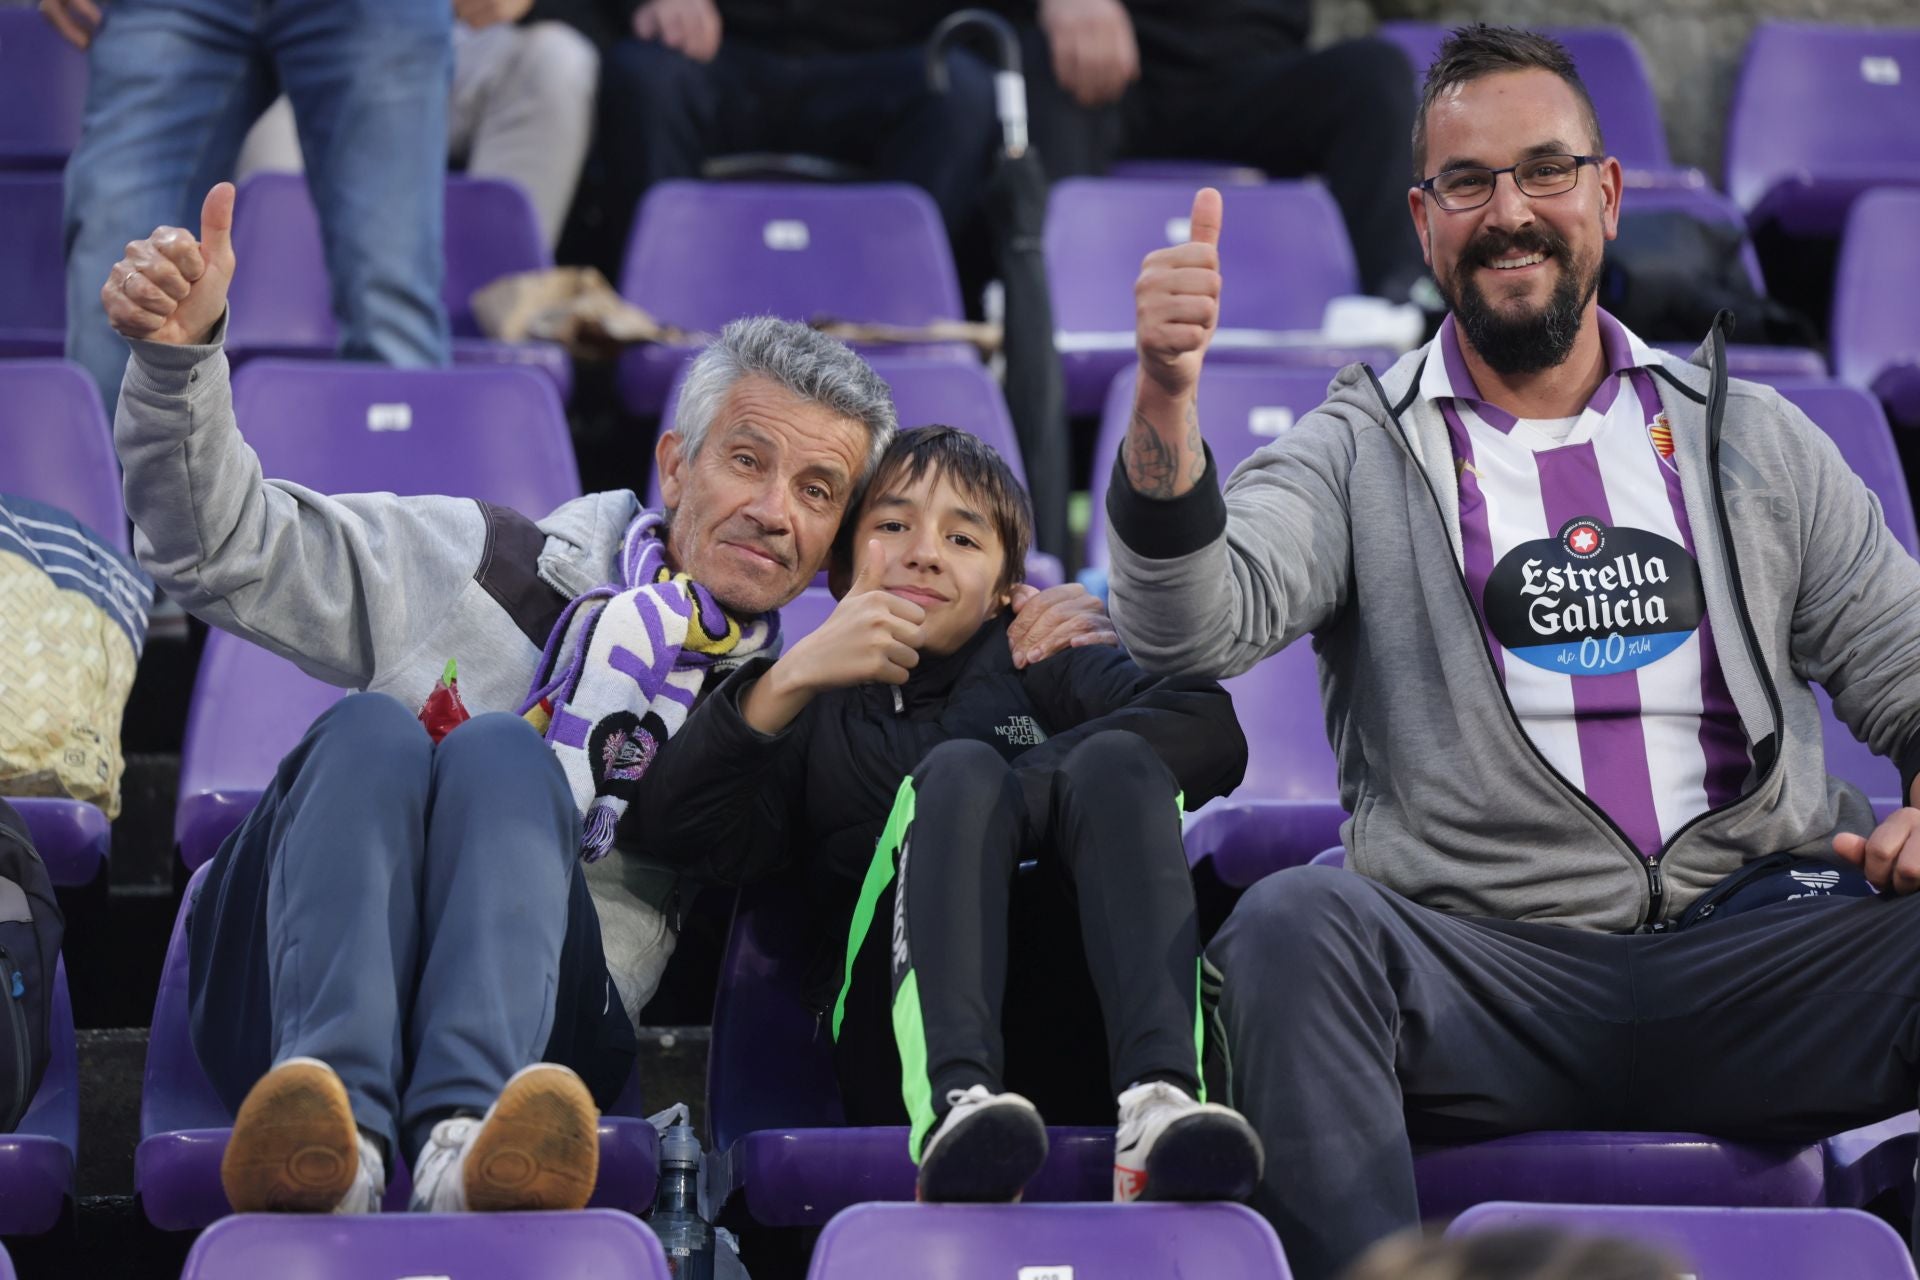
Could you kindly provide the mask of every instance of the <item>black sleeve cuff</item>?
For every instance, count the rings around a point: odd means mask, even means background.
[[[1138,556],[1156,560],[1174,559],[1196,552],[1220,538],[1226,529],[1227,513],[1213,453],[1205,445],[1206,470],[1196,485],[1184,495],[1167,500],[1143,496],[1131,485],[1120,457],[1116,454],[1112,479],[1107,492],[1106,503],[1111,534]]]
[[[726,751],[742,761],[756,761],[761,753],[787,739],[793,728],[792,724],[772,735],[762,733],[746,721],[740,703],[747,689],[770,669],[777,659],[770,655],[751,659],[730,674],[714,693],[717,739]]]
[[[1915,805],[1914,788],[1916,776],[1920,776],[1920,729],[1916,729],[1903,746],[1897,750],[1894,760],[1901,774],[1901,805],[1906,806]]]

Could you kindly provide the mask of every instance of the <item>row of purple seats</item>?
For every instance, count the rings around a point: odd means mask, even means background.
[[[1393,353],[1375,347],[1330,347],[1319,336],[1328,301],[1360,292],[1353,251],[1336,203],[1317,180],[1227,186],[1223,191],[1222,272],[1232,284],[1223,292],[1218,328],[1209,350],[1211,363],[1252,362],[1331,369],[1356,360],[1388,361]],[[1187,240],[1195,182],[1178,177],[1071,179],[1056,184],[1050,198],[1044,235],[1046,264],[1070,414],[1097,412],[1113,376],[1134,363],[1134,282],[1146,254]]]
[[[1026,484],[1025,467],[1012,419],[1000,386],[980,362],[911,354],[873,353],[866,358],[891,389],[898,420],[903,427],[943,424],[963,429],[983,439],[1005,458],[1017,479]],[[1035,550],[1028,555],[1026,567],[1028,582],[1043,588],[1059,584],[1066,579],[1058,558]],[[679,396],[689,362],[682,360],[668,387],[658,430],[663,433],[675,429]],[[647,504],[656,507],[661,500],[657,473],[649,471],[644,497]],[[822,576],[816,585],[826,585]]]
[[[1871,391],[1887,405],[1891,417],[1903,428],[1920,429],[1920,189],[1885,187],[1868,190],[1853,205],[1847,217],[1836,274],[1831,321],[1831,336],[1836,374],[1844,382]]]
[[[0,362],[0,491],[63,507],[121,551],[131,550],[111,434],[95,385],[76,367],[52,358]],[[110,829],[105,813],[91,803],[59,797],[25,797],[11,799],[26,821],[56,886],[89,884],[103,869],[110,851]]]
[[[88,74],[85,55],[71,45],[32,7],[0,7],[0,170],[60,169],[80,137]]]
[[[1582,1236],[1603,1236],[1637,1240],[1674,1260],[1699,1280],[1764,1276],[1774,1280],[1821,1280],[1842,1275],[1854,1280],[1913,1280],[1916,1273],[1906,1242],[1882,1220],[1855,1209],[1797,1209],[1666,1207],[1638,1208],[1597,1205],[1492,1202],[1480,1204],[1455,1219],[1446,1229],[1447,1236],[1459,1237],[1526,1227],[1554,1227]]]

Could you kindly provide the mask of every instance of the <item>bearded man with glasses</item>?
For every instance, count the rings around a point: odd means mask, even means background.
[[[1254,1124],[1268,1157],[1253,1204],[1273,1221],[1302,1280],[1334,1276],[1373,1241],[1418,1219],[1413,1142],[1453,1143],[1541,1129],[1700,1131],[1733,1139],[1807,1142],[1913,1108],[1920,1078],[1920,569],[1889,532],[1877,502],[1817,427],[1771,389],[1726,377],[1724,316],[1690,362],[1651,349],[1595,303],[1603,250],[1618,228],[1623,182],[1570,57],[1550,38],[1477,26],[1452,33],[1429,72],[1414,134],[1409,212],[1451,313],[1434,340],[1380,374],[1357,364],[1339,374],[1325,403],[1239,467],[1223,488],[1202,437],[1201,367],[1219,309],[1221,202],[1211,189],[1195,198],[1192,242],[1150,254],[1136,286],[1140,368],[1133,416],[1108,495],[1113,620],[1137,661],[1152,673],[1228,677],[1311,635],[1346,807],[1345,866],[1282,869],[1249,890],[1206,952],[1210,1044],[1227,1050],[1209,1091]],[[1813,679],[1848,729],[1901,769],[1903,807],[1877,816],[1860,790],[1827,774]]]

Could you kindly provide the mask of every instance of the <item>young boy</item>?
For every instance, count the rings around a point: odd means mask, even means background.
[[[1115,1199],[1240,1199],[1251,1193],[1263,1163],[1258,1139],[1237,1112],[1200,1101],[1196,911],[1181,840],[1179,813],[1239,784],[1247,751],[1227,694],[1211,681],[1149,679],[1116,647],[1084,646],[1017,670],[1005,639],[1009,603],[1032,533],[1026,498],[1004,462],[975,436],[944,426],[902,433],[884,455],[856,512],[843,527],[839,579],[853,578],[829,620],[780,657],[746,664],[697,709],[644,780],[638,802],[652,846],[696,875],[737,883],[798,862],[832,939],[819,1010],[830,1021],[844,1106],[853,1124],[909,1123],[923,1200],[1012,1201],[1045,1160],[1048,1139],[1036,1106],[1004,1085],[1030,1061],[1037,1088],[1069,1111],[1091,1091],[1107,1117],[1118,1095]],[[1089,1006],[1062,988],[1089,973],[1106,1029],[1106,1069],[1089,1088],[1071,1075],[1101,1040]],[[1033,1027],[1002,1035],[1007,996],[1037,1010]],[[1010,910],[1024,909],[1034,926],[1010,931]],[[1031,874],[1015,874],[1025,857],[1041,860]]]

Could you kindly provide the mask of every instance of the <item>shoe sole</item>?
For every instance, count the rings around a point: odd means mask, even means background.
[[[1159,1136],[1146,1160],[1146,1186],[1138,1198],[1147,1201],[1244,1201],[1251,1196],[1262,1173],[1264,1158],[1258,1136],[1241,1116],[1222,1112],[1202,1112],[1175,1121]]]
[[[1044,1164],[1049,1149],[1045,1126],[1035,1111],[1012,1106],[985,1107],[949,1131],[923,1161],[918,1176],[918,1199],[928,1202],[1008,1203],[1015,1201]]]
[[[589,1091],[573,1072],[557,1067],[520,1073],[507,1083],[467,1154],[464,1172],[465,1201],[472,1212],[584,1209],[596,1185],[599,1159],[597,1112]]]
[[[359,1162],[357,1133],[347,1094],[337,1075],[318,1063],[288,1062],[270,1071],[252,1087],[240,1108],[221,1163],[221,1183],[234,1212],[328,1213],[334,1211],[355,1181]]]

